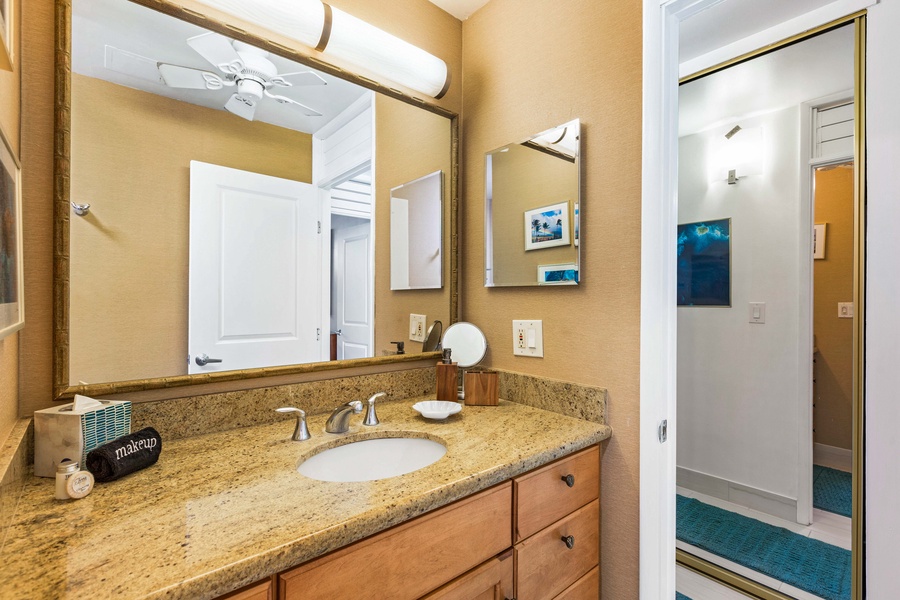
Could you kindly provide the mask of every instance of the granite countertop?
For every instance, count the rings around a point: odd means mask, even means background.
[[[294,419],[164,443],[158,464],[113,483],[97,484],[91,494],[82,500],[56,501],[53,479],[30,477],[26,482],[0,555],[0,597],[17,599],[86,598],[212,598],[318,556],[503,481],[609,437],[610,427],[504,401],[497,407],[470,407],[442,422],[425,420],[410,408],[416,399],[381,404],[378,413],[382,423],[375,427],[362,427],[362,415],[352,417],[348,435],[324,434],[325,414],[309,418],[311,441],[291,442]],[[308,479],[295,471],[300,459],[353,439],[399,436],[427,437],[443,442],[449,450],[438,462],[408,475],[371,482],[335,483]]]

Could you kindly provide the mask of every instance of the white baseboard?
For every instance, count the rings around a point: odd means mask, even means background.
[[[851,450],[818,443],[814,443],[813,456],[813,464],[832,468],[847,472],[852,472],[852,452]]]
[[[792,522],[797,522],[797,500],[734,482],[726,479],[681,467],[676,468],[676,484],[681,487],[724,500]]]

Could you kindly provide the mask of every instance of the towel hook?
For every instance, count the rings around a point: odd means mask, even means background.
[[[84,216],[88,214],[90,209],[91,204],[78,204],[73,201],[72,200],[71,204],[76,215],[79,216]]]

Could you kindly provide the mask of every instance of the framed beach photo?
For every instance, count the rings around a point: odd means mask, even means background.
[[[570,245],[570,227],[569,202],[564,202],[556,204],[524,211],[525,250],[527,251],[552,247]]]
[[[677,306],[731,307],[731,269],[730,250],[731,218],[677,225]]]
[[[539,265],[537,268],[539,285],[577,285],[579,279],[578,266],[574,263],[565,263],[561,264]]]
[[[0,339],[21,328],[24,323],[23,296],[23,280],[20,175],[20,168],[11,151],[4,136],[0,135],[0,190]]]

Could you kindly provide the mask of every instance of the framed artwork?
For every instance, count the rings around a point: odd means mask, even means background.
[[[13,29],[15,21],[14,8],[14,0],[0,0],[0,69],[8,70],[12,70],[13,58],[13,42],[16,34]]]
[[[678,225],[677,238],[677,306],[690,306],[731,307],[731,284],[730,242],[731,218]]]
[[[562,264],[540,265],[537,267],[538,275],[538,283],[541,285],[576,285],[579,280],[578,266],[574,263],[566,263]]]
[[[827,223],[818,223],[814,225],[813,238],[813,259],[825,259],[826,227]]]
[[[21,328],[24,323],[23,298],[23,283],[20,178],[20,170],[6,142],[6,138],[0,135],[0,198],[0,339]]]
[[[556,204],[524,211],[525,251],[560,246],[570,246],[570,219],[568,201]]]

